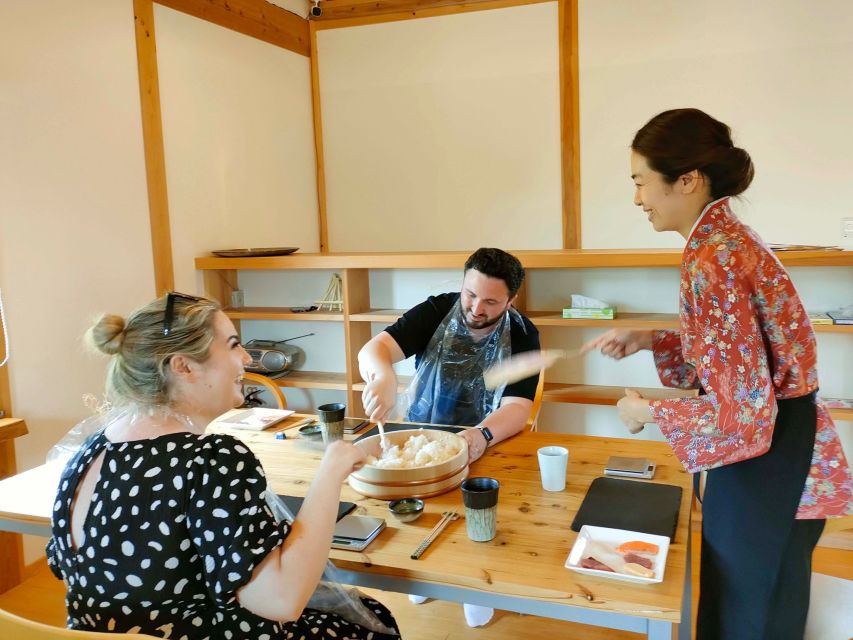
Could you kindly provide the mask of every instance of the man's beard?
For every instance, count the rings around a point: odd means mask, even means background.
[[[466,310],[462,317],[467,328],[477,330],[488,328],[498,323],[503,316],[503,314],[499,314],[493,318],[488,318],[482,321],[473,321],[469,320],[470,310]]]

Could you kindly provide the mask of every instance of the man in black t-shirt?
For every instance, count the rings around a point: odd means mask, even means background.
[[[519,433],[523,429],[530,414],[538,380],[536,375],[507,386],[492,411],[484,414],[481,403],[468,403],[465,394],[482,387],[481,350],[496,349],[496,331],[500,330],[524,278],[524,270],[517,258],[499,249],[481,248],[469,257],[465,264],[462,292],[433,296],[408,311],[395,323],[369,341],[359,352],[360,372],[367,384],[363,394],[364,408],[372,421],[384,421],[396,403],[397,379],[392,365],[414,355],[418,371],[424,365],[433,365],[422,361],[429,345],[428,357],[445,357],[441,371],[442,380],[453,392],[427,397],[427,404],[459,400],[456,407],[443,408],[431,407],[443,415],[453,417],[448,423],[479,427],[461,432],[468,442],[469,458],[472,462],[482,456],[487,447]],[[511,354],[540,349],[538,331],[527,318],[514,311],[509,316],[509,342]],[[441,351],[433,348],[444,336],[436,333],[445,331],[451,313],[458,314],[462,328],[458,335],[448,333],[453,344]],[[455,370],[459,370],[459,380],[453,380]],[[446,356],[451,349],[455,358]],[[471,379],[472,370],[478,379]]]

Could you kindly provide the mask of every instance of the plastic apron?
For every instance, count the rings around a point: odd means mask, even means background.
[[[469,426],[478,424],[498,407],[506,385],[487,391],[483,379],[483,371],[508,359],[511,354],[511,324],[513,317],[524,327],[520,316],[514,308],[508,309],[489,335],[482,337],[473,336],[465,323],[460,298],[439,325],[419,360],[414,378],[406,391],[406,421],[421,423]]]

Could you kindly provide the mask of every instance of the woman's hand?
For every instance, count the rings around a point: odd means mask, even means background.
[[[321,467],[327,467],[326,472],[339,473],[341,482],[351,473],[362,467],[366,461],[366,454],[362,448],[345,441],[339,440],[331,443],[326,449],[325,454],[321,463]]]
[[[362,401],[365,411],[371,422],[384,423],[387,417],[395,406],[396,402],[397,381],[395,376],[378,376],[367,383],[362,394]]]
[[[641,394],[633,389],[625,388],[626,396],[622,398],[617,402],[617,406],[619,417],[627,427],[631,434],[636,434],[643,430],[645,424],[652,421],[649,400],[642,398]]]
[[[488,444],[482,432],[476,428],[469,428],[462,431],[460,434],[468,443],[468,463],[470,464],[479,459],[485,452]]]
[[[581,354],[595,349],[599,350],[602,354],[618,360],[642,350],[651,350],[653,330],[645,330],[616,328],[608,331],[597,338],[581,346]]]

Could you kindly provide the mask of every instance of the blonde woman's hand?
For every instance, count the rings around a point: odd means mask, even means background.
[[[332,442],[327,448],[321,463],[321,468],[326,466],[325,472],[334,473],[338,473],[342,482],[351,473],[362,467],[366,462],[367,455],[362,448],[345,441],[340,440]]]
[[[602,354],[618,360],[633,354],[641,350],[647,350],[652,348],[652,330],[645,330],[617,328],[608,331],[597,338],[588,342],[581,347],[581,353],[586,353],[592,350],[599,350]]]
[[[639,392],[633,389],[625,388],[626,395],[617,402],[617,407],[619,416],[628,429],[631,434],[636,434],[642,431],[646,423],[652,421],[652,416],[650,410],[649,400],[643,398]]]

